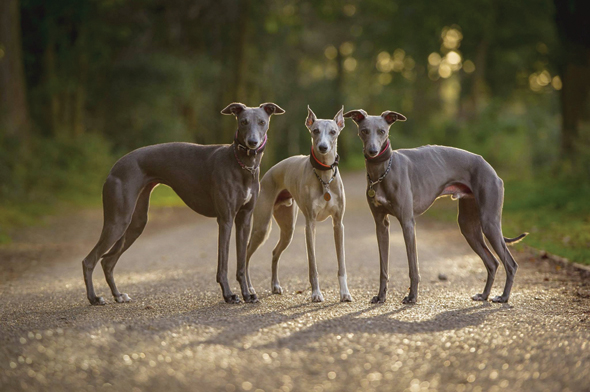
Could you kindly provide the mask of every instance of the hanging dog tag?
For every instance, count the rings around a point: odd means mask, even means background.
[[[330,201],[331,199],[331,195],[329,191],[327,189],[324,194],[324,198],[326,201]]]
[[[370,188],[367,193],[369,197],[373,198],[374,197],[376,193],[374,189],[372,188]]]

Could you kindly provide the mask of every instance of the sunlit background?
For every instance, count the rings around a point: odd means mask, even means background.
[[[361,1],[147,0],[3,0],[2,13],[9,16],[0,36],[2,115],[0,195],[10,210],[0,212],[0,219],[6,226],[25,220],[18,211],[44,212],[46,206],[61,201],[97,205],[102,182],[116,159],[136,147],[170,141],[188,141],[202,143],[231,143],[236,121],[219,113],[229,102],[239,101],[251,106],[273,100],[288,112],[272,120],[264,169],[290,155],[309,152],[310,139],[304,123],[308,103],[320,118],[332,118],[343,104],[346,110],[362,108],[373,115],[391,109],[405,114],[409,121],[392,126],[391,138],[394,148],[441,144],[464,148],[483,155],[510,184],[514,194],[543,194],[547,199],[522,199],[513,210],[548,208],[554,213],[549,222],[574,217],[583,228],[589,225],[587,202],[582,202],[590,192],[587,179],[590,174],[590,112],[588,103],[590,44],[585,1],[556,0],[406,1],[378,0]],[[355,125],[349,121],[338,143],[343,168],[362,169],[364,163]],[[581,234],[563,242],[561,234],[555,241],[564,247],[590,248],[590,238]],[[534,221],[528,229],[547,226],[548,222]]]

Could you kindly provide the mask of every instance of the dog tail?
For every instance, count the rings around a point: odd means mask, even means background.
[[[504,240],[507,245],[511,245],[517,243],[521,241],[529,234],[528,232],[524,232],[524,233],[514,238],[508,238],[504,237]]]

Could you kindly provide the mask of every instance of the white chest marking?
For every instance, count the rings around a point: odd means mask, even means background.
[[[251,199],[252,197],[252,193],[250,188],[247,188],[247,191],[244,203],[243,203],[244,205],[248,203]]]

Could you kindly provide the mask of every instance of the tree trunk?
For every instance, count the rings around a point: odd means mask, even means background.
[[[563,73],[563,86],[561,94],[562,116],[562,130],[561,151],[563,159],[570,161],[575,161],[579,151],[577,150],[578,132],[578,126],[587,102],[590,91],[590,66],[571,63],[567,63],[564,68]],[[590,59],[590,49],[588,55]]]
[[[26,95],[26,85],[22,55],[22,50],[20,16],[19,0],[0,0],[0,127],[3,133],[10,137],[14,137],[24,144],[28,141],[29,121],[29,113]]]

